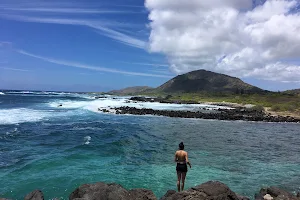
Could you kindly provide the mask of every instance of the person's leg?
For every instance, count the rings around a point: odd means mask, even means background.
[[[181,176],[181,172],[177,171],[177,187],[179,193],[180,191],[180,184]]]
[[[181,179],[182,177],[182,182],[181,191],[183,191],[185,182],[186,174],[186,172],[182,172]]]

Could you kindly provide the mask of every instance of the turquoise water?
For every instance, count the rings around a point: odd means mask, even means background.
[[[223,182],[237,193],[251,197],[263,186],[275,185],[293,192],[300,191],[300,124],[237,122],[209,120],[180,119],[163,117],[145,116],[137,116],[106,114],[95,112],[94,107],[104,103],[85,96],[55,95],[11,95],[7,94],[0,97],[0,197],[23,199],[26,194],[35,189],[39,188],[45,193],[45,199],[57,197],[67,199],[69,194],[81,184],[101,181],[108,182],[116,182],[128,189],[135,188],[144,188],[151,189],[159,198],[169,189],[176,189],[176,174],[173,159],[179,142],[184,141],[192,164],[187,176],[186,188],[194,186],[210,180],[218,180]],[[63,108],[57,108],[58,103],[63,103]]]

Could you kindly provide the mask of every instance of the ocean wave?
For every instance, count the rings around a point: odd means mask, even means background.
[[[49,110],[37,110],[25,108],[16,108],[12,109],[0,109],[0,125],[17,124],[23,123],[30,122],[49,121],[47,120],[58,118],[80,114],[79,112],[74,112],[70,111],[64,112],[57,112]]]
[[[1,92],[0,91],[0,95],[5,95],[5,93]]]
[[[216,110],[220,108],[225,109],[228,107],[221,106],[201,104],[171,104],[155,102],[137,102],[131,101],[130,102],[128,98],[121,97],[117,98],[113,97],[111,98],[99,99],[88,101],[79,101],[65,100],[61,100],[55,101],[48,103],[48,107],[49,106],[53,108],[68,109],[85,109],[94,112],[99,112],[98,109],[106,109],[111,110],[116,107],[120,107],[125,106],[139,108],[139,109],[144,108],[158,110],[173,110],[180,111],[178,110],[195,111],[200,110],[204,108],[208,110]]]
[[[55,96],[60,97],[74,97],[88,99],[95,99],[95,97],[88,94],[75,93],[65,92],[43,92],[25,91],[9,91],[5,93],[8,94],[12,95],[31,96],[47,96],[51,97]]]
[[[1,109],[0,112],[0,123],[1,125],[8,124],[14,124],[28,122],[35,122],[43,120],[48,117],[49,117],[51,113],[48,113],[44,111],[35,110],[24,108],[16,108],[14,109]]]
[[[90,136],[86,136],[85,138],[84,136],[84,144],[88,145],[89,144],[90,144],[91,137]]]

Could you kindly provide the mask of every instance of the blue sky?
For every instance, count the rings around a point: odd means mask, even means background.
[[[300,88],[299,82],[292,76],[289,82],[281,77],[275,79],[268,76],[260,76],[243,69],[243,74],[233,73],[236,69],[227,72],[228,66],[220,65],[216,68],[211,68],[212,63],[201,63],[198,58],[209,57],[201,54],[197,59],[197,63],[191,60],[185,61],[187,57],[174,56],[177,52],[172,51],[178,47],[169,47],[181,40],[182,35],[171,36],[174,30],[181,30],[182,26],[174,27],[170,31],[163,23],[170,24],[154,16],[163,10],[161,3],[154,0],[146,2],[138,0],[109,0],[94,1],[90,0],[80,1],[71,0],[65,1],[43,1],[39,0],[25,1],[0,0],[0,88],[4,89],[37,90],[104,91],[132,86],[146,86],[156,87],[162,84],[174,76],[193,70],[202,68],[239,77],[251,84],[270,90],[282,90],[296,88]],[[293,62],[293,65],[287,67],[295,67],[298,71],[299,58],[297,54],[294,58],[289,58],[289,63]],[[222,62],[230,58],[231,54],[222,55]],[[238,10],[255,9],[256,4],[251,8],[235,8]],[[183,29],[181,34],[185,35],[189,30]],[[158,42],[162,39],[170,43]]]

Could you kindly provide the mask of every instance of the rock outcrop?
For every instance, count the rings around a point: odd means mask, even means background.
[[[25,196],[24,200],[44,200],[44,196],[42,191],[38,190],[35,190]]]
[[[81,200],[79,199],[86,200],[115,200],[119,199],[126,200],[133,200],[137,199],[146,200],[156,200],[156,198],[153,192],[149,190],[143,189],[139,189],[127,190],[120,185],[115,183],[109,184],[108,184],[101,182],[97,182],[99,183],[91,184],[85,184],[81,186],[71,193],[69,197],[69,200]]]
[[[300,198],[294,195],[293,194],[279,188],[272,186],[273,187],[263,188],[262,188],[258,194],[255,194],[255,200],[299,200]]]
[[[237,194],[230,190],[230,188],[224,184],[220,182],[216,181],[210,181],[182,192],[169,191],[159,200],[176,200],[180,199],[185,200],[213,200],[211,199],[220,200],[239,200],[243,199],[245,200],[249,198],[245,197],[239,196]]]
[[[120,107],[114,108],[116,114],[122,114],[145,115],[152,115],[172,117],[183,118],[193,118],[206,119],[229,120],[234,120],[253,121],[276,122],[290,122],[299,123],[300,119],[295,118],[291,117],[277,116],[266,115],[263,111],[259,111],[243,109],[231,109],[233,110],[225,109],[220,109],[214,112],[206,112],[208,113],[197,111],[196,112],[190,111],[178,111],[162,110],[158,110],[142,108],[128,107]]]
[[[157,198],[151,190],[143,189],[136,189],[128,190],[122,187],[121,185],[114,183],[107,184],[102,182],[97,182],[99,183],[87,184],[82,185],[73,191],[69,196],[69,200],[157,200]],[[250,200],[250,198],[243,196],[241,196],[232,191],[227,185],[218,181],[210,181],[191,188],[187,190],[181,192],[177,192],[174,190],[168,190],[164,196],[159,199],[161,200]],[[262,188],[259,193],[254,196],[255,200],[300,200],[300,194],[296,196],[284,190],[272,186],[267,188]],[[27,200],[44,200],[44,196],[41,190],[35,190],[27,195],[24,199]],[[0,200],[8,200],[10,199],[2,198],[0,196]],[[58,200],[56,198],[52,200]]]

